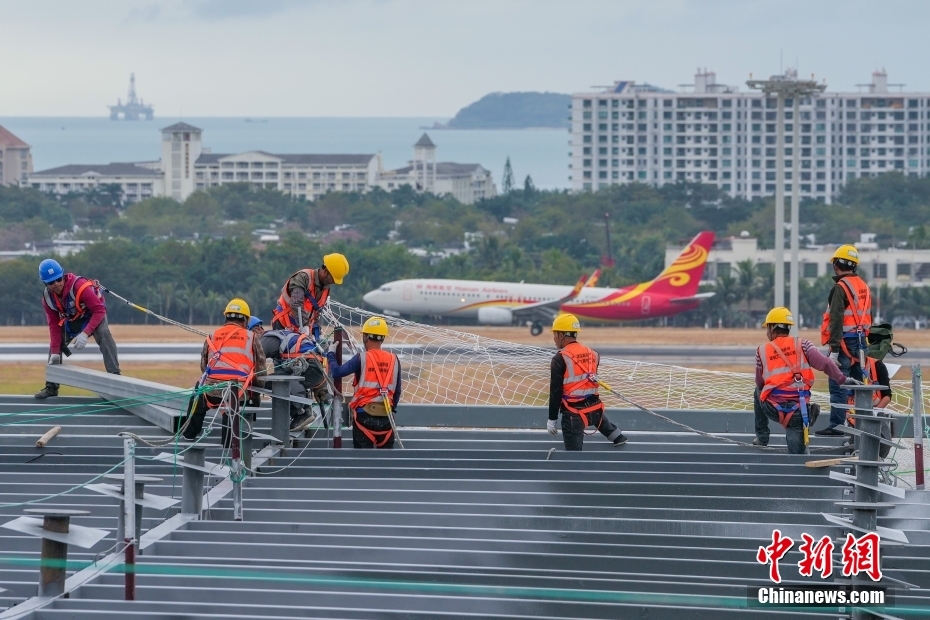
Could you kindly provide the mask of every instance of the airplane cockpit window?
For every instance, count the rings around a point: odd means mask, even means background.
[[[384,286],[380,288],[381,293],[382,292],[390,292],[391,288],[392,287],[386,286]]]

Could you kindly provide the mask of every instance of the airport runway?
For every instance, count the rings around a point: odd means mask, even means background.
[[[595,343],[594,348],[604,357],[674,365],[721,366],[752,365],[756,347],[736,346],[655,346],[651,347],[640,345],[598,347]],[[199,362],[201,345],[194,343],[129,343],[119,345],[120,360],[127,362]],[[47,345],[31,343],[0,344],[0,363],[33,362],[43,362],[47,360]],[[921,364],[930,365],[930,348],[918,349],[909,349],[905,356],[885,359],[902,365]],[[103,361],[96,344],[89,343],[83,351],[73,353],[71,361]],[[389,347],[399,353],[414,354],[431,352],[419,347]],[[472,350],[462,347],[458,352],[466,354]],[[453,352],[449,348],[443,352]]]

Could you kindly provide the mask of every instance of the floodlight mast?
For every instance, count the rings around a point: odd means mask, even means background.
[[[790,240],[791,252],[790,275],[790,303],[788,307],[795,316],[799,316],[799,206],[800,190],[799,111],[800,99],[814,96],[826,90],[826,84],[810,80],[798,80],[796,70],[790,69],[783,75],[773,76],[767,80],[747,80],[747,87],[760,90],[766,95],[775,95],[777,99],[777,124],[776,153],[777,157],[775,207],[775,259],[774,266],[775,306],[784,306],[784,204],[785,176],[784,172],[785,138],[784,132],[785,116],[784,108],[786,99],[790,98],[792,102],[793,133],[792,138],[792,191]],[[799,320],[792,329],[792,333],[796,336],[799,325]]]

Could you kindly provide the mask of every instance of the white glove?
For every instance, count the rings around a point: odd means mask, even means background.
[[[557,420],[548,419],[547,424],[547,430],[549,434],[554,436],[559,434],[557,426]]]
[[[60,365],[61,363],[61,355],[59,354],[52,354],[49,356],[49,360],[48,364],[51,365]]]
[[[306,335],[310,335],[310,330],[309,326],[304,326],[300,328],[299,333]]]
[[[829,356],[829,358],[837,367],[841,367],[838,359],[839,357],[839,353],[837,352],[831,352]]]
[[[862,382],[851,377],[848,377],[844,380],[843,385],[863,385],[863,383]]]
[[[337,342],[334,341],[329,344],[327,351],[327,353],[331,353],[336,354],[338,346]]]
[[[82,331],[74,340],[72,345],[75,350],[82,350],[86,346],[88,339],[88,335]]]

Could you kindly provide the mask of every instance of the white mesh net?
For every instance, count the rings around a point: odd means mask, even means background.
[[[401,359],[404,402],[416,403],[485,405],[543,405],[547,404],[550,376],[550,362],[555,350],[486,338],[441,327],[426,325],[386,316],[391,329],[388,345]],[[748,410],[752,409],[753,378],[751,374],[724,372],[612,358],[601,359],[598,378],[644,407],[655,409]],[[359,347],[360,326],[374,313],[340,304],[331,300],[323,313],[330,323],[344,325],[355,350]],[[910,382],[895,382],[895,401],[890,408],[906,414],[910,406]],[[602,392],[601,398],[609,407],[629,407],[615,396]],[[829,393],[815,392],[812,400],[825,408],[829,402]]]

